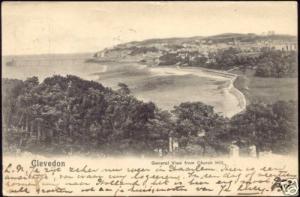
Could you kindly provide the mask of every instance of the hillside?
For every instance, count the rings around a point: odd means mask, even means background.
[[[4,129],[3,133],[6,140],[4,146],[6,152],[13,148],[18,148],[24,151],[35,152],[41,151],[45,153],[54,153],[63,154],[69,152],[83,152],[100,150],[105,153],[120,154],[124,151],[131,152],[142,151],[151,153],[155,148],[166,147],[167,143],[168,128],[159,126],[166,124],[164,120],[160,118],[160,113],[153,103],[144,103],[129,95],[129,90],[125,84],[120,84],[120,88],[117,92],[105,87],[96,82],[83,80],[75,76],[60,77],[62,76],[54,76],[46,79],[40,84],[37,77],[29,78],[25,81],[10,79],[2,79],[3,87],[3,123]]]
[[[176,53],[180,56],[183,53],[198,53],[208,58],[208,53],[214,52],[232,47],[237,48],[244,52],[260,52],[260,49],[266,47],[278,49],[282,50],[287,44],[291,44],[295,47],[297,39],[296,36],[286,35],[275,35],[277,34],[269,35],[245,34],[229,33],[204,37],[198,36],[183,38],[173,38],[151,39],[124,43],[105,49],[94,54],[94,57],[87,61],[116,61],[139,62],[147,63],[151,65],[158,65],[160,61],[159,58],[163,55],[170,53]]]
[[[214,112],[214,108],[199,102],[184,102],[177,106],[170,112],[159,110],[153,102],[144,103],[132,96],[126,84],[119,84],[120,89],[114,91],[94,81],[88,81],[69,75],[65,77],[55,76],[47,78],[40,84],[37,77],[29,78],[25,81],[10,79],[2,79],[3,89],[3,101],[2,106],[3,124],[4,152],[13,152],[24,151],[45,154],[78,154],[131,155],[157,155],[158,150],[163,154],[167,154],[173,151],[169,149],[169,136],[177,141],[177,147],[174,151],[175,155],[183,155],[214,156],[228,154],[228,146],[235,141],[241,147],[246,147],[255,144],[258,151],[271,150],[275,153],[285,154],[295,149],[297,142],[297,112],[293,109],[297,109],[297,101],[280,101],[270,105],[260,104],[253,104],[248,106],[244,113],[238,114],[229,120]],[[253,128],[257,128],[254,134]]]

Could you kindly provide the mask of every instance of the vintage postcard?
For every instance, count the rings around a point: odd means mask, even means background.
[[[217,2],[166,2],[162,1],[142,2],[7,2],[1,4],[2,18],[2,84],[2,115],[3,195],[8,196],[297,196],[299,191],[298,156],[298,63],[297,2]]]

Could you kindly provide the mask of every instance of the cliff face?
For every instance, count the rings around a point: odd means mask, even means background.
[[[159,57],[167,53],[169,54],[176,53],[187,53],[196,52],[205,54],[209,52],[231,47],[235,48],[239,48],[243,50],[255,52],[258,48],[269,47],[279,48],[286,44],[292,43],[295,47],[297,38],[295,36],[285,35],[269,35],[265,36],[253,34],[240,34],[229,33],[206,37],[175,38],[159,39],[152,39],[136,42],[131,42],[117,45],[111,48],[107,48],[94,54],[93,58],[92,58],[87,61],[104,61],[139,62],[155,64],[159,64]]]
[[[162,44],[157,44],[153,46],[152,44],[148,45],[142,45],[139,43],[135,44],[129,43],[128,44],[118,45],[112,48],[105,49],[101,51],[94,54],[93,60],[98,61],[111,61],[132,62],[150,62],[155,63],[156,60],[162,55],[165,50],[160,45]]]

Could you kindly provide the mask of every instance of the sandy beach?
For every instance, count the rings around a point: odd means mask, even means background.
[[[236,74],[229,73],[225,71],[221,71],[210,69],[195,67],[184,67],[186,68],[178,67],[153,67],[155,68],[151,68],[151,72],[152,72],[158,75],[194,75],[199,77],[210,78],[218,81],[222,81],[226,80],[228,82],[224,83],[224,86],[220,86],[224,95],[226,98],[228,106],[227,105],[227,110],[224,114],[225,116],[230,118],[236,114],[237,114],[245,110],[246,106],[246,100],[244,94],[240,92],[237,88],[234,87],[234,81],[236,80],[237,76]]]

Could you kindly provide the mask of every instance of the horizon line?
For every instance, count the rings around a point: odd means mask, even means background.
[[[204,35],[187,36],[179,37],[173,36],[175,37],[166,37],[150,38],[146,38],[142,40],[137,40],[127,41],[117,44],[115,44],[111,46],[104,47],[103,49],[99,49],[94,51],[76,52],[62,52],[42,53],[33,53],[23,54],[1,54],[2,57],[13,56],[22,56],[41,55],[62,55],[81,54],[92,54],[96,52],[104,49],[107,48],[121,44],[124,44],[132,42],[140,42],[149,40],[160,39],[176,39],[185,38],[202,37],[204,38],[218,36],[228,34],[243,34],[245,35],[250,34],[254,34],[258,36],[272,36],[276,35],[287,36],[292,36],[297,38],[299,36],[297,35],[282,33],[280,33],[272,35],[262,35],[262,33],[254,33],[248,32],[250,33],[228,32],[224,32],[226,33],[221,33],[217,34],[202,36]]]

